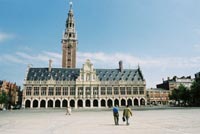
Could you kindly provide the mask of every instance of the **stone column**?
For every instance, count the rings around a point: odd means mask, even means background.
[[[77,100],[73,100],[75,101],[75,109],[77,109]]]
[[[48,99],[46,99],[45,104],[46,102],[45,107],[46,108],[48,108]]]
[[[31,99],[30,109],[31,108],[33,108],[33,100]]]

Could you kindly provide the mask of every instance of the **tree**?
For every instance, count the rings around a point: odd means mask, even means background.
[[[0,94],[0,104],[4,104],[7,105],[8,101],[8,96],[5,91],[1,91]]]
[[[200,78],[199,78],[195,80],[192,85],[191,88],[192,103],[197,106],[200,106]]]
[[[190,98],[190,92],[188,88],[181,84],[178,88],[179,94],[179,99],[182,100],[184,105],[188,104],[190,100],[191,96]]]
[[[177,89],[172,90],[172,92],[170,96],[168,97],[172,100],[174,100],[179,103],[178,104],[179,106],[181,101],[182,101],[184,105],[184,106],[189,103],[191,97],[190,96],[190,92],[188,88],[181,84],[180,85]]]

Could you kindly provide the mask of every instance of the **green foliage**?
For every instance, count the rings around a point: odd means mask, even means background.
[[[0,104],[7,104],[8,100],[8,94],[7,96],[6,92],[2,91],[1,93],[0,91]]]
[[[178,102],[178,105],[180,105],[180,102],[183,102],[181,104],[185,105],[184,106],[189,103],[189,102],[191,98],[190,92],[188,88],[181,84],[178,88],[179,89],[175,89],[171,92],[173,93],[169,96],[171,100],[174,100]]]
[[[191,92],[192,100],[192,104],[194,104],[196,106],[200,106],[200,79],[196,79],[193,83],[191,87]]]
[[[178,102],[178,105],[180,105],[181,100],[185,106],[187,104],[194,106],[200,106],[200,78],[198,79],[197,79],[192,83],[191,90],[187,89],[184,85],[181,85],[177,88],[179,89],[174,89],[169,97],[172,100],[174,100]]]

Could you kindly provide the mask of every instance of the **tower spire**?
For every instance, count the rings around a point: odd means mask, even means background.
[[[72,8],[73,4],[74,3],[70,0],[69,4],[70,6],[70,11]]]
[[[76,55],[77,41],[78,43],[77,38],[77,36],[75,28],[75,23],[74,16],[73,12],[72,7],[73,4],[71,0],[70,0],[69,5],[69,9],[68,16],[66,22],[66,26],[65,31],[63,35],[62,42],[62,51],[63,49],[62,58],[62,67],[65,68],[75,68],[76,66]]]

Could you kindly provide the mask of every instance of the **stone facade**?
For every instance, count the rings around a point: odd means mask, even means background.
[[[29,68],[28,70],[23,92],[23,105],[27,108],[50,108],[48,107],[54,108],[58,107],[60,108],[69,106],[74,108],[83,107],[83,108],[88,107],[111,107],[115,105],[121,106],[125,106],[128,104],[131,106],[135,106],[146,105],[146,83],[141,72],[140,68],[136,69],[94,69],[92,63],[88,59],[81,69],[70,69],[56,68],[52,68],[50,72],[48,68]]]
[[[131,106],[135,106],[146,105],[146,82],[139,67],[136,69],[123,69],[122,61],[119,62],[119,69],[94,69],[92,64],[89,59],[85,63],[82,68],[76,68],[76,57],[77,37],[76,33],[72,8],[72,4],[71,3],[66,24],[66,29],[62,41],[63,48],[62,61],[62,68],[52,68],[51,63],[52,61],[50,60],[48,68],[32,68],[28,67],[27,75],[25,79],[24,87],[23,92],[23,106],[26,108],[60,108],[69,106],[75,108],[84,107],[98,107],[96,108],[105,107],[111,107],[115,105],[122,106],[126,106],[127,104]]]
[[[147,103],[151,105],[158,105],[162,104],[163,105],[167,105],[169,101],[169,90],[160,89],[156,88],[150,88],[152,89],[148,89],[146,90],[147,98]]]

